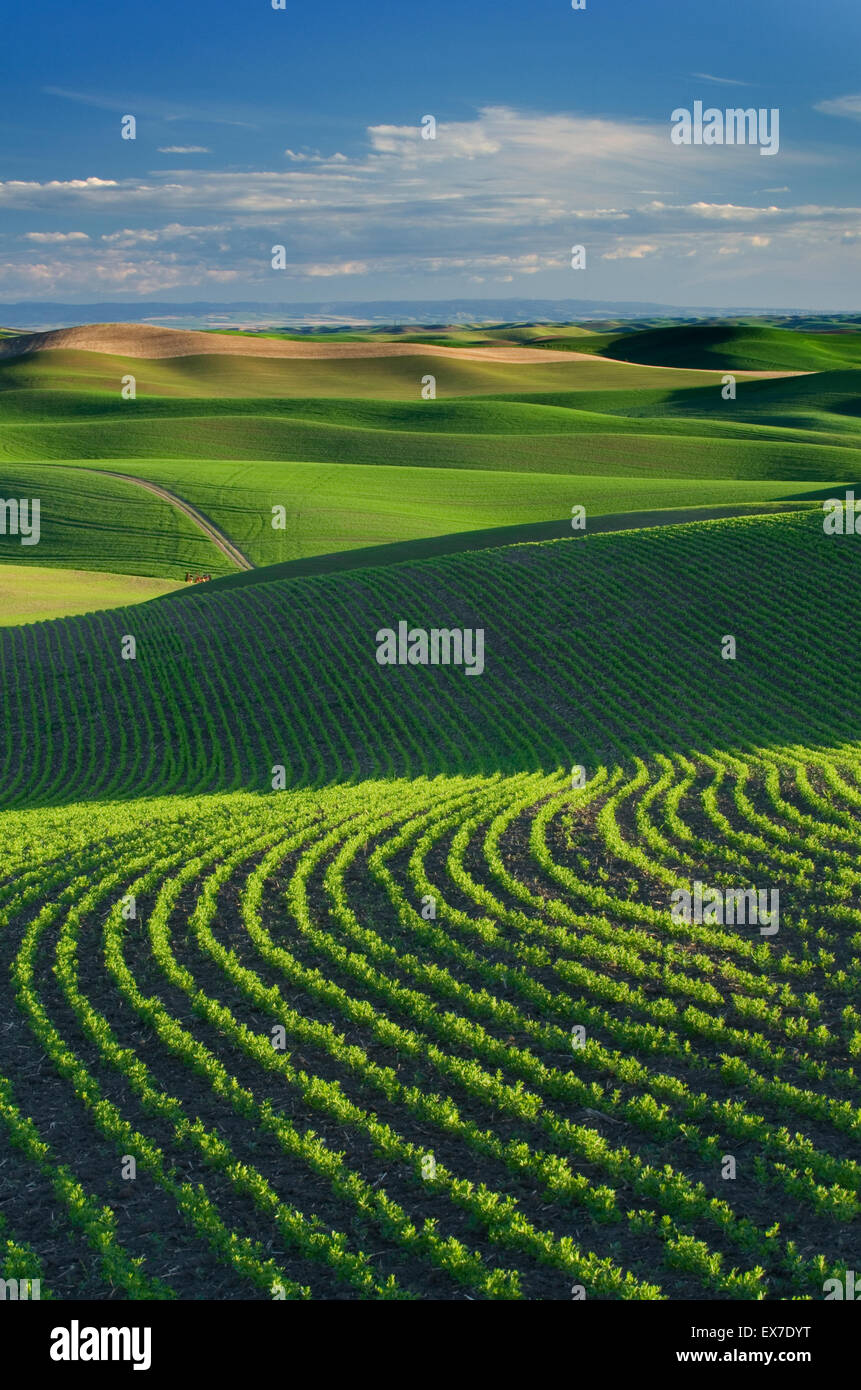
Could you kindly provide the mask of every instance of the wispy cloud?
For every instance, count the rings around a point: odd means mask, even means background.
[[[200,240],[220,235],[229,230],[227,224],[199,226],[174,223],[158,229],[139,228],[135,229],[126,228],[102,235],[100,239],[103,243],[128,249],[138,245],[159,243],[181,239]]]
[[[744,87],[751,86],[751,83],[739,80],[722,77],[700,72],[695,72],[690,75],[698,79],[722,85],[740,86]]]
[[[121,97],[105,93],[80,92],[56,86],[48,86],[41,89],[45,94],[94,108],[124,114],[129,113],[168,123],[180,121],[207,125],[212,124],[257,129],[257,121],[243,118],[257,114],[242,108],[234,108],[229,114],[225,109],[206,105],[193,107],[166,101],[127,94]]]
[[[158,168],[133,177],[0,182],[0,210],[7,213],[0,292],[75,287],[75,294],[122,287],[140,293],[213,284],[242,286],[245,295],[296,293],[322,280],[353,289],[357,282],[440,294],[470,283],[527,285],[535,292],[601,297],[623,276],[626,287],[649,278],[648,299],[659,293],[675,298],[676,275],[688,267],[696,303],[710,267],[731,257],[732,275],[762,274],[763,262],[794,267],[817,255],[857,282],[859,209],[803,202],[796,191],[793,207],[776,207],[762,197],[757,151],[742,147],[685,150],[683,159],[668,137],[667,123],[597,118],[579,114],[523,112],[509,107],[486,107],[467,120],[437,123],[436,140],[423,140],[420,125],[372,125],[361,150],[350,155],[300,147],[275,156],[275,168],[213,168],[211,160],[179,169]],[[817,152],[786,150],[787,172],[799,181],[806,166],[821,165]],[[570,245],[581,242],[587,247],[589,269],[584,275],[571,273]],[[286,272],[272,270],[272,246],[287,246]],[[164,146],[162,153],[190,152],[191,147]],[[644,194],[644,188],[669,190],[659,197]]]
[[[749,248],[758,249],[767,248],[771,243],[771,238],[757,235],[751,237],[739,236],[732,242],[718,247],[718,254],[722,256],[737,255]]]
[[[366,274],[369,268],[368,263],[363,261],[349,261],[329,264],[314,264],[297,267],[299,273],[314,278],[330,278],[338,276],[350,276]]]
[[[0,287],[4,292],[25,290],[46,294],[65,292],[78,296],[83,285],[90,284],[101,293],[131,293],[144,295],[199,286],[217,286],[236,283],[242,272],[236,267],[215,267],[207,264],[165,263],[159,260],[129,260],[117,255],[108,255],[85,263],[77,259],[65,261],[53,256],[50,261],[21,263],[13,260],[0,260]]]
[[[24,239],[37,244],[51,244],[58,245],[76,242],[89,242],[90,238],[87,233],[81,232],[62,233],[58,232],[31,232],[25,234]]]
[[[195,145],[189,145],[185,146],[177,145],[172,146],[158,147],[158,153],[183,155],[192,154],[212,154],[211,148]]]
[[[301,151],[297,152],[288,147],[284,152],[286,158],[295,163],[349,163],[348,156],[337,152],[330,156],[325,156],[316,151],[310,153]]]
[[[620,245],[613,250],[605,253],[602,258],[609,261],[626,259],[639,260],[656,253],[660,249],[656,244],[641,243],[634,245]]]
[[[98,194],[110,190],[119,190],[121,186],[116,180],[107,180],[92,176],[83,179],[40,181],[11,180],[0,183],[0,205],[10,208],[22,208],[41,207],[57,210],[66,200],[74,199],[86,205]]]
[[[861,92],[823,101],[815,104],[814,109],[824,114],[857,119],[861,119]]]
[[[44,94],[100,109],[125,112],[128,108],[127,104],[114,98],[93,93],[81,93],[58,87],[48,86],[42,89]]]

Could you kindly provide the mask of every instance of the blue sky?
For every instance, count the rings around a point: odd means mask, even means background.
[[[260,300],[557,297],[858,310],[861,279],[861,72],[861,9],[855,0],[727,0],[683,6],[666,0],[587,0],[586,11],[573,11],[569,0],[457,0],[298,4],[274,11],[270,0],[149,1],[140,6],[49,0],[4,17],[0,135],[0,300]],[[781,149],[765,157],[757,146],[678,147],[669,138],[671,113],[698,100],[715,107],[778,108]],[[419,122],[427,114],[437,120],[436,140],[422,140]],[[271,247],[285,245],[287,269],[272,270]],[[570,268],[573,244],[586,247],[586,269]],[[121,117],[137,120],[136,140],[121,140]]]

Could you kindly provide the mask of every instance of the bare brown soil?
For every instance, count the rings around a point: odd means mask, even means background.
[[[474,347],[456,348],[442,345],[387,342],[356,343],[283,340],[165,328],[152,325],[120,323],[79,326],[17,336],[0,342],[0,358],[18,357],[41,351],[71,349],[128,357],[154,359],[206,354],[252,357],[303,359],[358,359],[427,356],[511,364],[559,364],[566,361],[609,362],[614,360],[580,352],[514,346]],[[762,371],[736,373],[740,376],[768,378],[805,374],[793,372]],[[631,365],[619,361],[619,368]]]

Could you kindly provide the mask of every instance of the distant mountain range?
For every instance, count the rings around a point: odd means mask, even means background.
[[[772,315],[814,316],[797,309],[704,306],[684,307],[634,301],[623,302],[556,299],[497,298],[490,299],[347,301],[327,301],[280,303],[241,301],[226,303],[203,301],[180,303],[134,301],[73,304],[47,301],[0,302],[0,321],[5,327],[36,330],[109,322],[144,322],[184,328],[335,325],[495,323],[506,322],[560,322],[664,317],[671,319]]]

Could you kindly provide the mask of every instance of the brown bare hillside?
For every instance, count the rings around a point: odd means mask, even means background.
[[[153,325],[126,323],[84,325],[19,335],[0,340],[0,360],[21,357],[50,350],[77,350],[120,357],[152,360],[210,355],[301,360],[337,360],[387,358],[431,357],[499,364],[561,365],[576,362],[606,365],[621,371],[632,364],[595,354],[516,346],[456,347],[425,343],[419,344],[384,342],[348,343],[319,340],[297,341],[167,328]],[[806,374],[795,371],[768,370],[736,371],[740,379],[785,377]],[[678,368],[649,365],[648,372],[676,372]],[[719,372],[701,368],[701,376],[717,376]]]
[[[126,357],[151,359],[206,354],[302,359],[320,359],[379,358],[401,356],[434,356],[508,363],[560,363],[561,354],[553,350],[515,347],[467,348],[399,343],[328,343],[324,341],[302,342],[173,329],[141,324],[120,323],[81,326],[20,335],[0,342],[0,357],[16,357],[47,350],[74,349]],[[586,354],[566,352],[563,360],[595,360]]]

